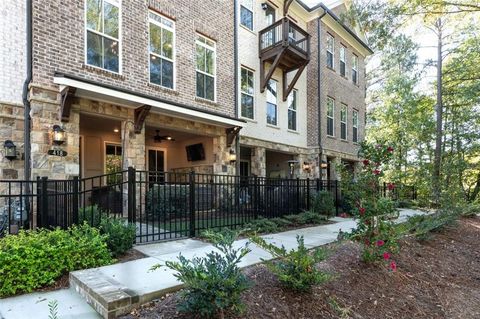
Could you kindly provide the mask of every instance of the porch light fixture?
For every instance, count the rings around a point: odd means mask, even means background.
[[[268,8],[268,4],[265,2],[264,1],[261,5],[262,10],[267,10]]]
[[[236,162],[237,158],[237,156],[235,151],[232,147],[229,152],[229,158],[230,164],[234,164]]]
[[[65,132],[62,127],[61,127],[58,125],[54,125],[52,131],[53,138],[52,139],[54,144],[56,145],[60,145],[64,143],[65,141]]]
[[[299,163],[297,160],[290,160],[288,161],[287,161],[290,171],[290,176],[293,177],[294,173],[295,166]]]
[[[11,161],[12,160],[17,159],[16,145],[10,140],[6,140],[4,143],[4,150],[5,158],[6,158]]]
[[[306,162],[304,162],[302,167],[305,172],[309,172],[311,171],[311,167],[310,163]]]
[[[327,169],[328,168],[328,164],[327,161],[323,160],[322,160],[321,164],[321,168],[323,169]]]
[[[119,133],[119,129],[118,128],[114,128],[113,132],[114,130],[114,133]]]

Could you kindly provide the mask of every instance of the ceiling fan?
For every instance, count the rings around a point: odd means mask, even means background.
[[[174,141],[176,140],[171,137],[173,136],[167,135],[161,136],[158,129],[157,131],[156,129],[156,135],[154,137],[154,142],[156,143],[160,143],[164,140],[169,141]]]

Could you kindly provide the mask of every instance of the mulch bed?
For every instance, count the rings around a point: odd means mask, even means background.
[[[480,318],[480,218],[461,219],[457,224],[433,235],[431,240],[420,242],[413,238],[407,238],[401,241],[401,252],[394,257],[398,267],[396,272],[389,271],[383,266],[366,265],[359,260],[360,247],[354,242],[343,242],[330,245],[333,252],[327,260],[317,266],[328,271],[335,277],[325,285],[315,287],[310,294],[299,294],[285,290],[263,265],[248,267],[245,272],[255,285],[243,295],[248,309],[243,315],[235,318],[261,319],[292,318],[403,318],[407,319],[420,318]],[[123,318],[195,318],[191,315],[179,314],[176,309],[179,294],[172,294],[134,310]]]

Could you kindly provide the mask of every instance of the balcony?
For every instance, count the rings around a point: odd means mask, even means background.
[[[293,88],[300,75],[310,60],[310,35],[287,17],[284,17],[259,32],[259,55],[261,62],[261,92],[263,92],[274,71],[277,67],[283,70],[284,87],[283,94],[283,100],[287,99],[288,95]],[[287,87],[287,73],[291,72],[297,70],[297,72],[289,85]],[[272,64],[267,72],[265,67],[267,63]]]

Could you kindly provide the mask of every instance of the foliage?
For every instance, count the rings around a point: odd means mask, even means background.
[[[56,300],[52,300],[48,302],[49,314],[49,315],[48,319],[57,319],[59,318],[58,313],[58,301]]]
[[[297,227],[309,224],[321,224],[328,220],[328,216],[319,214],[313,211],[306,211],[299,214],[284,215],[281,219],[280,217],[268,219],[269,218],[260,217],[245,224],[242,231],[244,233],[272,233],[279,232],[287,228],[292,227]]]
[[[102,219],[106,217],[106,215],[98,205],[92,205],[88,206],[79,208],[78,217],[78,222],[79,224],[83,224],[84,222],[88,223],[91,227],[94,227],[99,228],[99,227],[101,223]]]
[[[241,300],[241,293],[248,289],[250,285],[247,279],[238,266],[242,258],[250,252],[247,244],[237,249],[232,246],[238,234],[233,231],[225,231],[221,232],[209,232],[206,234],[217,250],[209,253],[204,257],[196,257],[189,260],[180,254],[177,261],[166,261],[165,266],[177,272],[175,276],[186,285],[181,294],[182,301],[179,305],[179,311],[197,314],[203,317],[210,317],[218,315],[223,318],[226,312],[230,312],[238,313],[244,311],[244,306]],[[152,268],[153,270],[164,266],[162,265],[157,265]]]
[[[244,229],[248,232],[259,233],[274,233],[279,231],[279,228],[277,224],[273,220],[261,217],[257,218],[244,225]]]
[[[437,232],[449,225],[454,224],[459,215],[453,211],[447,210],[443,210],[431,215],[419,215],[413,216],[408,218],[407,222],[409,233],[413,234],[417,239],[422,240],[428,240],[433,232]]]
[[[106,236],[100,234],[99,230],[84,224],[78,226],[74,226],[67,230],[56,229],[52,230],[43,229],[32,231],[20,231],[18,235],[8,235],[0,241],[0,298],[22,292],[30,292],[35,289],[52,284],[57,278],[70,271],[107,265],[113,262],[106,244]]]
[[[311,211],[312,211],[319,214],[330,216],[334,214],[335,212],[335,208],[334,199],[332,193],[328,191],[319,191],[317,194],[313,195],[313,197],[311,205]]]
[[[168,185],[154,185],[147,192],[146,212],[148,220],[166,220],[185,217],[188,213],[189,193],[188,185],[174,185],[176,186]]]
[[[322,215],[316,212],[312,211],[307,211],[298,215],[300,219],[299,218],[299,223],[300,225],[311,224],[319,224],[323,223],[328,219],[328,215]]]
[[[469,204],[462,208],[461,215],[465,217],[473,217],[479,215],[480,215],[480,204]]]
[[[329,278],[328,274],[320,271],[316,268],[316,263],[323,261],[326,257],[326,251],[323,249],[317,249],[311,255],[305,246],[303,236],[297,236],[298,248],[287,251],[284,246],[280,247],[267,243],[263,238],[256,236],[250,238],[253,242],[271,254],[279,260],[270,260],[265,262],[267,266],[278,278],[281,283],[286,287],[293,290],[302,292],[309,291],[313,286],[327,281]]]

